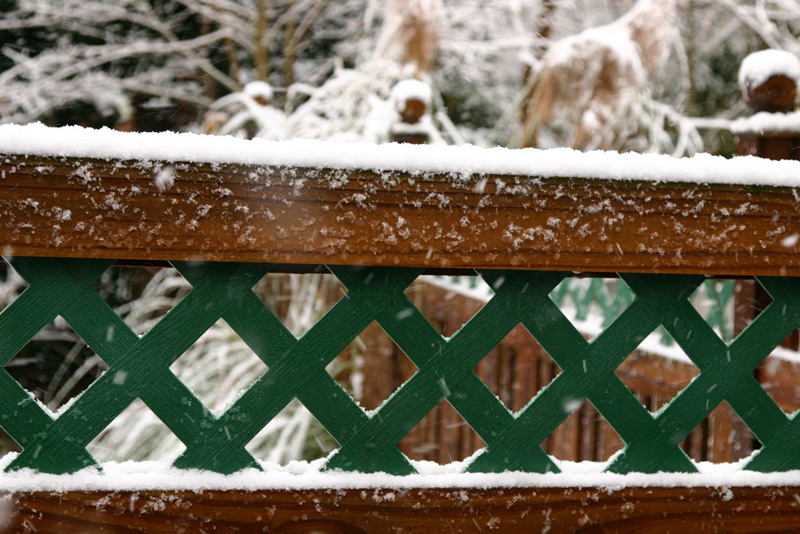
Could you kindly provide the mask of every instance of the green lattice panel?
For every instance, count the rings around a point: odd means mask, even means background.
[[[294,398],[298,398],[342,446],[328,461],[326,468],[404,474],[415,470],[395,445],[443,399],[447,400],[488,445],[467,469],[473,472],[526,471],[537,472],[558,471],[556,464],[538,445],[568,417],[577,400],[588,399],[622,438],[626,446],[607,469],[617,472],[695,471],[695,467],[678,445],[722,400],[728,402],[764,445],[746,467],[761,471],[800,469],[800,424],[781,410],[753,377],[753,371],[800,322],[800,280],[784,278],[759,279],[774,301],[733,341],[725,344],[687,300],[702,282],[702,276],[621,275],[635,296],[625,310],[591,343],[582,337],[549,296],[566,275],[562,273],[497,271],[478,272],[496,293],[470,321],[449,339],[439,334],[403,293],[422,271],[402,268],[330,267],[331,272],[347,287],[347,294],[300,339],[292,335],[250,289],[272,266],[255,264],[173,263],[194,288],[144,336],[135,335],[97,293],[92,284],[111,266],[112,261],[15,258],[9,261],[30,286],[0,314],[0,362],[4,367],[34,335],[60,314],[110,368],[55,419],[4,370],[0,374],[0,425],[23,449],[8,469],[31,468],[53,473],[66,473],[97,464],[85,448],[133,401],[139,397],[187,447],[175,466],[228,473],[259,465],[244,446]],[[215,417],[168,368],[218,319],[223,318],[270,368],[223,414]],[[327,373],[324,368],[371,323],[375,320],[419,369],[377,410],[368,414]],[[519,413],[511,413],[472,370],[517,325],[521,323],[564,370]],[[662,325],[698,367],[701,373],[662,410],[651,415],[613,372],[647,336]],[[110,327],[116,332],[111,341],[106,335]]]

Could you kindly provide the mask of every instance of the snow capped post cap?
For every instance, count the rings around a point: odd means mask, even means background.
[[[800,59],[790,52],[773,49],[769,49],[750,54],[743,61],[740,68],[738,81],[744,98],[749,106],[758,111],[783,112],[792,110],[796,96],[797,84],[800,79]]]
[[[397,110],[401,111],[408,100],[416,100],[422,102],[427,108],[430,104],[432,99],[432,90],[429,84],[420,80],[410,79],[405,79],[397,83],[392,89],[391,98]]]
[[[390,100],[401,122],[392,126],[392,141],[420,144],[426,143],[429,139],[429,132],[424,132],[428,128],[422,126],[422,120],[428,112],[432,96],[431,86],[425,82],[413,79],[406,79],[399,82],[393,87]],[[413,126],[410,130],[407,126]]]
[[[739,73],[739,82],[742,86],[748,81],[755,86],[760,85],[772,76],[778,75],[782,75],[796,81],[800,78],[800,60],[793,54],[786,51],[774,49],[768,49],[749,54],[742,62]]]
[[[271,101],[273,97],[273,89],[269,83],[260,80],[250,82],[245,85],[242,92],[253,99],[263,105],[265,105]]]

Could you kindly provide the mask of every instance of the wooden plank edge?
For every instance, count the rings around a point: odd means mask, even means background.
[[[0,532],[116,533],[159,532],[262,532],[322,534],[403,532],[408,533],[452,532],[459,533],[502,532],[506,533],[571,532],[591,533],[608,532],[743,532],[793,532],[800,528],[800,486],[782,487],[686,487],[668,488],[644,487],[619,489],[562,487],[558,488],[452,489],[336,489],[243,491],[112,491],[1,493]]]
[[[448,268],[491,268],[724,275],[800,276],[800,195],[796,189],[716,184],[659,183],[636,181],[505,176],[477,176],[455,180],[443,174],[426,177],[362,170],[243,167],[228,165],[170,164],[174,176],[169,188],[159,187],[154,178],[165,163],[110,162],[99,160],[5,156],[0,165],[0,253],[27,256],[98,258],[159,261],[174,260],[268,262],[291,264],[346,264]]]

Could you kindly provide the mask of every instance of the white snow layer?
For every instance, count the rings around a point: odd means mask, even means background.
[[[735,120],[730,125],[730,131],[735,134],[763,134],[764,132],[793,134],[800,136],[800,111],[796,111],[789,113],[778,113],[760,112],[748,117]]]
[[[246,84],[242,91],[244,94],[254,99],[260,97],[268,102],[272,100],[273,96],[273,90],[270,84],[263,81],[254,81]]]
[[[157,133],[136,133],[89,129],[76,126],[50,128],[40,124],[0,126],[0,155],[4,154],[132,160],[223,163],[271,166],[289,166],[348,169],[373,169],[379,171],[404,171],[419,175],[429,172],[448,173],[464,179],[474,174],[494,174],[542,177],[564,177],[709,183],[746,184],[800,187],[800,161],[772,161],[750,156],[728,159],[703,153],[687,159],[663,155],[607,152],[599,151],[584,153],[569,149],[519,149],[389,144],[335,143],[309,140],[271,141],[260,139],[246,140],[229,137],[167,132]]]
[[[745,90],[747,86],[754,88],[759,86],[775,75],[782,75],[796,81],[800,79],[800,60],[793,54],[784,50],[769,49],[750,54],[741,63],[738,80],[741,88]]]
[[[13,492],[43,491],[54,492],[78,491],[213,490],[235,490],[366,489],[377,488],[400,489],[433,488],[526,488],[545,487],[602,488],[610,490],[632,487],[721,487],[796,486],[800,481],[800,471],[777,473],[761,473],[741,470],[745,460],[735,463],[721,464],[701,463],[697,465],[700,473],[617,474],[600,472],[608,463],[556,461],[563,473],[540,474],[517,472],[491,473],[462,473],[470,459],[445,465],[428,462],[412,462],[420,474],[400,476],[377,473],[372,474],[321,471],[324,459],[311,462],[293,462],[283,467],[273,464],[262,464],[265,470],[248,469],[229,475],[197,470],[179,470],[163,462],[111,462],[102,464],[101,470],[91,467],[69,475],[55,475],[40,473],[27,469],[0,474],[0,491]],[[5,468],[17,454],[13,452],[0,460],[0,468]]]
[[[429,84],[415,79],[406,79],[399,82],[392,88],[391,99],[395,102],[395,106],[398,111],[402,110],[406,101],[411,100],[417,100],[429,107],[432,99],[432,90]]]

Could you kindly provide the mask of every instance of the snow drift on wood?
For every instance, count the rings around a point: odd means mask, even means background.
[[[748,88],[754,88],[764,83],[772,76],[785,76],[795,81],[800,81],[800,61],[796,55],[786,51],[770,49],[750,54],[742,61],[738,77],[739,84],[745,92]]]
[[[607,463],[557,461],[562,473],[541,474],[517,472],[491,473],[464,473],[471,459],[444,465],[429,462],[412,462],[420,474],[397,476],[381,473],[369,474],[323,471],[324,459],[312,462],[293,462],[284,467],[269,463],[262,463],[263,471],[247,469],[231,475],[195,470],[178,470],[162,462],[110,462],[102,464],[102,471],[91,467],[70,475],[53,475],[25,470],[0,473],[0,490],[13,492],[32,491],[62,492],[67,491],[105,491],[180,490],[189,488],[193,491],[213,490],[330,489],[392,488],[403,489],[428,488],[468,488],[599,487],[608,490],[631,487],[746,487],[796,485],[800,472],[768,473],[741,470],[741,462],[728,464],[698,463],[699,473],[618,474],[601,472]],[[0,468],[7,466],[17,454],[12,452],[0,460]]]

